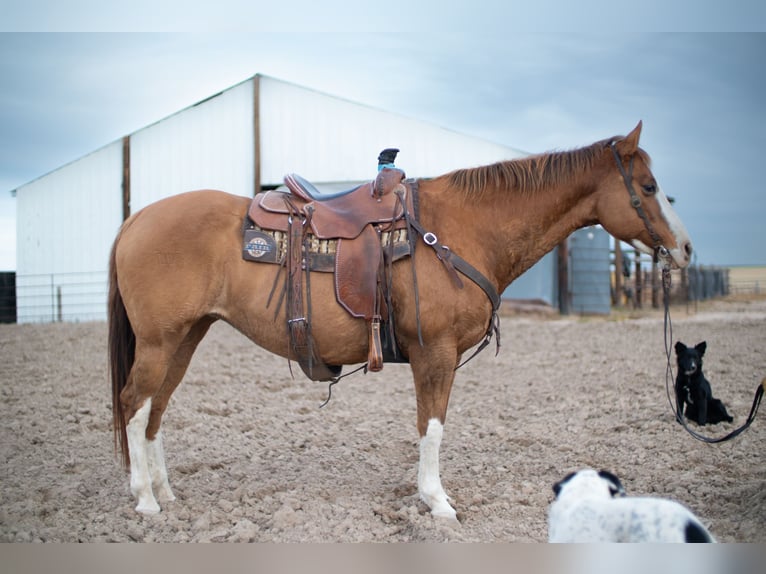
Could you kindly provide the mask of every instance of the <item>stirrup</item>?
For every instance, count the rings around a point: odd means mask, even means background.
[[[381,342],[380,319],[379,317],[375,317],[370,321],[369,330],[368,370],[374,372],[382,371],[383,365],[383,351]]]

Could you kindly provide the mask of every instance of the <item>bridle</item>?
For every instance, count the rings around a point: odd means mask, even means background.
[[[630,158],[627,172],[625,169],[614,141],[611,141],[610,147],[614,156],[616,163],[621,174],[626,188],[630,196],[630,202],[643,222],[647,231],[652,239],[655,257],[666,259],[669,254],[667,249],[662,245],[662,241],[654,229],[647,215],[642,206],[642,200],[635,191],[633,184],[633,170],[634,154]]]
[[[635,191],[633,185],[633,167],[634,155],[630,159],[627,172],[624,167],[614,141],[611,141],[610,147],[630,197],[630,202],[643,222],[653,242],[654,257],[655,263],[659,259],[663,259],[662,276],[664,315],[664,339],[667,364],[666,369],[666,390],[668,401],[675,415],[676,420],[690,435],[696,439],[709,444],[725,442],[734,438],[740,434],[752,424],[759,407],[761,399],[766,389],[766,377],[761,383],[756,390],[751,410],[745,423],[722,437],[715,438],[705,436],[689,428],[682,413],[671,397],[670,386],[674,379],[672,364],[672,323],[670,317],[670,296],[671,280],[669,254],[648,218],[642,206],[642,200]]]

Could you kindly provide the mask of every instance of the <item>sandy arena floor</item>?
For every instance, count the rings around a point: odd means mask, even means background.
[[[568,472],[588,465],[617,472],[631,494],[671,497],[689,506],[722,542],[766,542],[766,413],[761,412],[752,427],[733,442],[711,446],[692,439],[674,420],[666,396],[662,315],[652,312],[639,317],[625,311],[609,318],[564,318],[505,314],[502,319],[502,348],[498,357],[489,349],[459,371],[452,396],[441,454],[442,480],[458,511],[459,527],[432,518],[416,493],[418,447],[412,379],[407,365],[386,365],[381,373],[348,377],[334,388],[332,401],[321,410],[327,385],[306,380],[298,368],[292,380],[285,360],[262,351],[223,323],[215,325],[200,347],[167,412],[163,428],[170,480],[178,499],[153,518],[136,514],[128,486],[129,478],[114,458],[104,324],[0,325],[0,541],[146,541],[169,542],[202,541],[432,541],[545,542],[552,484]],[[702,429],[718,437],[745,421],[756,386],[766,374],[766,301],[726,300],[673,310],[673,338],[691,344],[707,340],[705,372],[736,421]]]

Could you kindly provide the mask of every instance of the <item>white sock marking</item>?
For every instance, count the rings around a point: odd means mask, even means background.
[[[145,403],[138,410],[126,426],[131,466],[130,488],[132,493],[138,500],[136,511],[147,514],[154,514],[159,512],[160,508],[153,494],[149,466],[150,455],[146,435],[146,430],[151,409],[151,399],[147,399]]]
[[[439,451],[443,433],[443,425],[436,419],[431,419],[428,424],[427,431],[420,443],[420,456],[418,472],[418,486],[420,497],[431,509],[432,515],[456,519],[456,513],[448,501],[448,497],[441,484],[439,473]]]
[[[159,430],[154,440],[147,441],[148,461],[148,465],[153,489],[156,493],[157,498],[162,501],[174,501],[175,497],[169,484],[162,439],[162,431]]]

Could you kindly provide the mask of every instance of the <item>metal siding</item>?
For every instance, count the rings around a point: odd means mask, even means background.
[[[131,214],[160,199],[192,189],[215,188],[246,196],[252,195],[255,172],[255,87],[258,91],[258,128],[260,136],[261,180],[263,185],[281,184],[285,174],[296,171],[313,181],[347,188],[348,183],[368,180],[375,174],[377,154],[385,147],[401,148],[397,162],[412,178],[433,176],[459,168],[480,165],[525,155],[509,148],[263,76],[257,76],[130,135],[130,210]],[[109,250],[122,220],[122,144],[120,140],[18,189],[17,199],[17,292],[19,296],[19,321],[105,319],[106,277]]]
[[[241,195],[252,196],[254,171],[253,166],[253,95],[252,80],[248,80],[213,97],[143,129],[131,135],[131,214],[160,199],[186,191],[209,188],[222,190]]]
[[[557,255],[556,247],[523,274],[513,281],[502,294],[503,299],[536,300],[541,300],[552,306],[557,305],[557,284],[556,277]]]
[[[17,189],[17,298],[19,322],[62,320],[81,321],[105,318],[106,300],[105,280],[110,248],[121,221],[122,143],[116,142]]]
[[[420,121],[396,115],[267,77],[260,77],[261,180],[263,185],[281,184],[286,173],[296,172],[315,182],[365,181],[374,176],[379,152],[387,146],[401,149],[397,162],[410,177],[432,177],[458,168],[471,167],[523,156],[518,150],[461,134]]]

